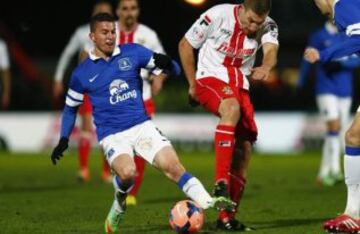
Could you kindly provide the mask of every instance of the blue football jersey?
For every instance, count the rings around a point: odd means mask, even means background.
[[[91,54],[89,58],[79,65],[72,74],[66,99],[66,105],[64,113],[61,137],[68,137],[73,126],[71,123],[72,119],[66,120],[70,116],[65,114],[75,108],[82,104],[84,94],[88,94],[93,108],[93,116],[99,141],[107,136],[130,128],[145,121],[150,119],[145,110],[142,95],[142,80],[140,76],[140,68],[155,69],[153,57],[153,52],[138,44],[127,44],[116,47],[112,56],[109,61],[97,57]]]
[[[320,52],[320,61],[325,62],[332,60],[337,59],[354,54],[360,54],[360,0],[335,0],[334,5],[334,22],[338,28],[340,32],[346,33],[347,37],[345,37],[342,43],[338,43]]]
[[[334,7],[334,21],[339,30],[339,31],[346,32],[346,34],[350,36],[353,35],[360,35],[360,0],[335,0]]]
[[[338,71],[334,72],[330,72],[326,70],[323,64],[317,62],[316,67],[316,72],[315,91],[317,95],[322,94],[333,94],[337,96],[344,97],[352,96],[352,76],[353,78],[352,70],[345,67]],[[312,47],[317,49],[321,51],[325,49],[343,41],[346,36],[344,33],[337,33],[335,27],[327,22],[323,28],[311,34],[308,45],[308,47]],[[300,69],[299,86],[303,86],[309,75],[312,64],[303,59]]]

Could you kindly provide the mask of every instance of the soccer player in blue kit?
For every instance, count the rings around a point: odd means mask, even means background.
[[[341,171],[341,159],[340,155],[342,151],[342,142],[340,136],[344,127],[346,127],[349,119],[353,90],[353,69],[346,67],[346,60],[336,63],[332,62],[324,64],[320,63],[316,64],[315,95],[321,117],[326,123],[326,127],[327,131],[325,137],[322,152],[322,159],[317,180],[318,183],[325,186],[332,186],[337,182],[343,180],[343,175]],[[335,25],[331,21],[327,21],[323,27],[310,35],[309,41],[307,47],[315,48],[319,50],[325,49],[336,43],[340,43],[346,35],[343,33],[339,33]],[[301,64],[298,85],[299,88],[303,88],[308,78],[312,65],[304,59]]]
[[[115,197],[105,223],[105,233],[118,233],[120,222],[124,215],[126,207],[126,197],[133,184],[136,173],[136,167],[133,159],[134,151],[148,162],[161,171],[181,188],[187,196],[199,204],[202,208],[233,209],[234,205],[231,201],[223,197],[217,198],[212,198],[205,189],[199,180],[186,171],[180,162],[176,153],[168,139],[157,129],[145,111],[142,95],[142,80],[139,73],[141,68],[151,69],[156,75],[165,70],[176,75],[181,72],[178,64],[165,55],[155,53],[138,44],[128,44],[116,46],[115,20],[111,15],[103,13],[94,16],[91,20],[90,25],[91,30],[90,37],[95,46],[89,53],[89,57],[74,70],[69,86],[62,118],[62,124],[60,141],[53,151],[51,158],[55,165],[68,147],[68,140],[74,125],[78,106],[82,104],[85,92],[89,95],[93,109],[94,122],[96,126],[97,136],[101,146],[112,169],[115,173],[114,179]]]
[[[305,59],[311,63],[319,62],[324,63],[355,54],[359,56],[360,48],[360,0],[314,0],[316,4],[322,13],[333,18],[335,24],[340,32],[344,32],[347,36],[343,39],[341,43],[337,43],[324,50],[320,50],[313,48],[308,48],[305,52]],[[346,133],[345,140],[346,146],[345,150],[344,167],[345,181],[347,188],[347,204],[344,213],[334,219],[325,222],[323,226],[326,231],[333,233],[360,233],[360,110],[359,108],[350,127]]]

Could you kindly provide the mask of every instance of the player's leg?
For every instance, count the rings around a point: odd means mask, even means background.
[[[126,208],[126,201],[127,193],[130,191],[134,181],[136,172],[136,168],[135,164],[133,160],[133,149],[130,137],[128,136],[131,134],[126,135],[128,131],[124,133],[120,133],[113,135],[108,136],[100,142],[100,144],[104,151],[108,162],[115,174],[113,178],[113,183],[115,191],[114,200],[111,207],[106,219],[105,224],[105,233],[118,233],[120,223],[124,215]]]
[[[142,183],[145,170],[146,164],[145,160],[141,157],[136,155],[134,158],[134,160],[136,167],[136,174],[133,187],[129,193],[126,201],[127,205],[135,205],[137,204],[137,200],[136,198],[140,187]]]
[[[79,111],[81,118],[81,131],[80,135],[78,151],[80,168],[78,176],[79,180],[83,182],[87,182],[90,180],[90,176],[89,167],[88,165],[91,147],[92,135],[92,110],[90,101],[88,96],[86,95],[85,94],[84,102],[81,106]]]
[[[205,78],[198,81],[196,91],[200,104],[207,110],[219,116],[220,120],[216,128],[214,140],[214,145],[216,158],[215,165],[215,185],[214,194],[217,196],[228,196],[229,173],[231,161],[235,145],[235,128],[240,118],[240,106],[238,100],[237,93],[227,84],[215,78]]]
[[[103,162],[102,169],[102,173],[101,177],[103,181],[103,182],[108,183],[112,183],[113,176],[112,175],[110,166],[106,159],[105,155],[103,151],[101,151],[103,156],[102,159],[102,164]]]
[[[131,191],[130,191],[126,201],[128,206],[129,205],[136,205],[137,201],[137,199],[136,198],[140,187],[142,183],[146,165],[145,161],[142,157],[138,156],[135,156],[134,159],[136,166],[136,175],[134,185]],[[144,100],[144,103],[147,114],[151,117],[153,117],[155,113],[155,106],[153,101],[150,97],[150,99]]]
[[[347,186],[347,203],[346,208],[344,214],[336,218],[336,219],[325,222],[324,227],[327,231],[332,231],[350,233],[353,231],[360,231],[360,220],[359,222],[360,214],[360,152],[360,111],[359,109],[350,127],[346,133],[346,145],[344,162],[345,182]]]
[[[136,169],[135,164],[132,157],[128,154],[120,154],[111,162],[111,166],[116,175],[113,178],[113,183],[115,191],[114,200],[111,207],[106,219],[105,224],[105,233],[119,233],[119,229],[120,223],[124,216],[126,208],[126,198],[129,191],[130,191],[135,179]]]
[[[252,144],[256,141],[258,132],[255,120],[254,119],[254,110],[250,100],[249,93],[243,90],[239,92],[239,101],[241,105],[242,118],[241,119],[237,126],[236,133],[236,147],[233,156],[230,173],[230,199],[236,204],[236,208],[234,212],[220,211],[217,223],[217,227],[221,229],[230,230],[250,230],[250,229],[235,219],[236,214],[243,194],[245,189],[247,177],[247,172],[251,158],[252,148]]]
[[[223,206],[230,209],[234,205],[229,201],[222,197],[218,199],[212,199],[200,181],[185,170],[184,166],[180,162],[178,157],[170,142],[155,126],[151,121],[147,121],[144,125],[141,137],[140,136],[135,145],[135,150],[147,161],[164,173],[169,179],[177,184],[187,196],[199,204],[202,208],[206,209],[213,206],[220,208]]]
[[[341,146],[339,134],[340,132],[340,118],[339,101],[337,96],[330,94],[323,95],[317,95],[317,102],[321,117],[325,121],[326,125],[326,134],[324,138],[324,142],[322,152],[322,157],[318,175],[317,180],[319,184],[327,186],[331,186],[335,184],[336,180],[332,177],[332,169],[336,170],[338,175],[340,172],[340,166],[339,162],[341,150]],[[335,165],[336,159],[337,161],[338,165]]]
[[[344,98],[339,98],[338,103],[338,107],[340,115],[340,150],[341,152],[345,152],[345,133],[348,128],[350,116],[350,113],[352,101],[351,97],[342,97]],[[332,176],[337,182],[345,180],[341,169],[342,167],[341,160],[341,156],[337,155],[334,155],[334,157],[332,161]]]

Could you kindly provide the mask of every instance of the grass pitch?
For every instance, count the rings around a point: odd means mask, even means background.
[[[5,234],[72,233],[103,233],[103,224],[113,198],[113,189],[111,185],[102,183],[100,178],[101,168],[100,154],[94,151],[91,157],[91,182],[87,184],[79,184],[76,180],[77,160],[75,152],[67,153],[57,167],[52,165],[48,155],[36,155],[20,154],[12,155],[0,152],[0,232]],[[301,156],[284,157],[280,156],[267,156],[255,154],[252,160],[249,174],[248,185],[243,199],[238,217],[242,222],[255,228],[254,234],[307,234],[324,233],[321,228],[322,221],[335,216],[344,209],[346,196],[346,189],[343,183],[330,188],[317,186],[314,182],[320,158],[318,153],[308,153]],[[162,174],[148,166],[146,171],[144,183],[139,192],[138,203],[137,207],[129,207],[122,228],[122,234],[134,233],[173,233],[168,223],[169,210],[176,201],[186,199],[176,185],[166,180]],[[211,192],[213,182],[214,162],[213,153],[180,153],[181,159],[189,171],[200,179]],[[206,224],[201,233],[223,233],[214,229],[216,217],[216,211],[206,211]]]

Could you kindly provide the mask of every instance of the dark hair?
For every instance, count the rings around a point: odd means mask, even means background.
[[[97,0],[94,5],[94,7],[98,5],[107,4],[111,6],[112,6],[112,2],[108,0]]]
[[[244,0],[244,3],[245,9],[250,9],[255,13],[258,15],[263,15],[269,13],[269,12],[271,8],[271,0]]]
[[[95,27],[97,23],[104,22],[114,22],[115,20],[115,18],[111,15],[107,13],[100,13],[93,16],[90,21],[90,31],[93,32],[95,31]]]
[[[127,1],[125,0],[119,0],[117,4],[118,8],[122,2]],[[140,5],[139,0],[134,0],[136,1],[138,6]]]

